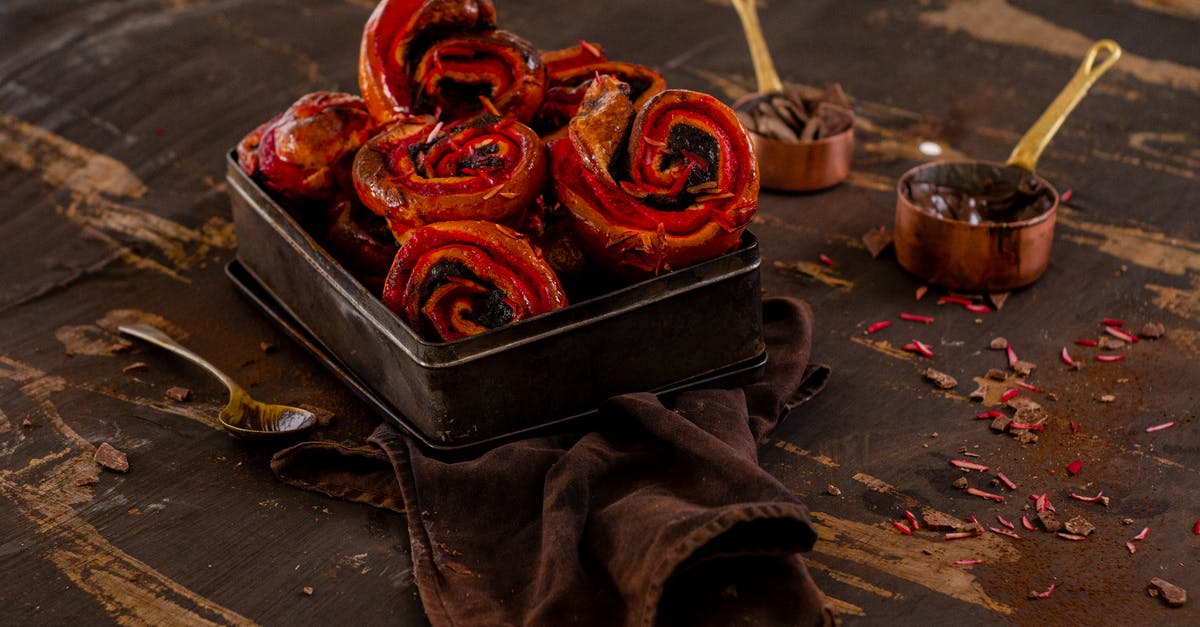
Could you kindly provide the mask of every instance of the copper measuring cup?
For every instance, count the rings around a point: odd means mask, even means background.
[[[752,131],[748,132],[757,153],[761,186],[771,189],[787,191],[813,191],[836,185],[848,176],[854,149],[854,120],[851,114],[850,126],[846,130],[831,136],[809,141],[783,141],[764,136]],[[749,48],[756,77],[757,92],[738,99],[733,105],[734,110],[761,95],[784,93],[783,84],[775,69],[757,17],[754,0],[731,0],[741,22]]]
[[[937,161],[910,169],[898,179],[894,235],[896,256],[901,266],[914,275],[930,283],[968,292],[1001,292],[1028,285],[1042,276],[1048,266],[1059,199],[1058,191],[1045,179],[1033,173],[1038,159],[1065,119],[1086,94],[1091,85],[1119,59],[1122,48],[1114,41],[1105,39],[1094,43],[1073,77],[1018,143],[1004,164],[976,161]],[[1009,222],[982,221],[975,223],[941,216],[917,206],[910,197],[910,183],[931,183],[973,192],[981,190],[985,180],[1018,183],[1025,177],[1027,186],[1030,179],[1052,199],[1049,209],[1031,218]],[[1095,60],[1102,51],[1108,56],[1097,65]]]

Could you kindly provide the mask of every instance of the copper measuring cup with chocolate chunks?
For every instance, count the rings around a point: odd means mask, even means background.
[[[977,161],[936,161],[909,170],[898,179],[894,235],[895,254],[902,268],[930,283],[966,292],[1001,292],[1028,285],[1042,276],[1048,266],[1059,199],[1058,191],[1045,179],[1034,172],[1038,158],[1066,118],[1096,80],[1121,57],[1121,47],[1114,41],[1105,39],[1094,43],[1074,76],[1015,147],[1005,164]],[[1097,56],[1104,51],[1108,56],[1097,65]]]
[[[837,107],[822,104],[815,107],[810,119],[821,118],[820,122],[836,122],[837,131],[830,135],[809,139],[799,132],[794,140],[770,137],[751,128],[747,129],[757,156],[761,184],[765,188],[784,191],[814,191],[837,185],[849,175],[854,149],[854,114],[847,102],[839,102]],[[732,106],[735,111],[744,112],[759,103],[776,99],[789,101],[772,60],[757,17],[754,0],[731,0],[741,22],[750,52],[756,77],[757,91],[738,99]],[[796,98],[789,106],[795,111],[805,105]],[[822,106],[831,108],[821,116]],[[844,99],[839,87],[837,93]]]

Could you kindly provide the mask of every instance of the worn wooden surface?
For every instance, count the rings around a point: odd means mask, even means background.
[[[781,74],[788,84],[814,86],[840,81],[857,103],[859,140],[852,177],[837,189],[809,195],[763,194],[754,230],[762,240],[766,291],[806,298],[819,317],[815,357],[836,371],[827,391],[794,415],[763,445],[762,463],[808,501],[822,538],[807,560],[819,584],[853,623],[1200,624],[1196,602],[1175,610],[1146,595],[1146,583],[1157,575],[1200,594],[1200,495],[1200,359],[1200,64],[1200,3],[1187,0],[770,2],[759,7]],[[371,1],[131,0],[122,2],[9,0],[0,9],[0,433],[0,622],[10,624],[225,622],[269,623],[332,622],[353,614],[364,622],[424,623],[409,571],[403,516],[303,493],[272,480],[265,464],[271,452],[232,440],[214,422],[224,397],[215,380],[159,350],[117,347],[112,325],[128,319],[168,323],[187,334],[187,343],[264,397],[325,407],[338,415],[317,437],[353,442],[378,420],[239,296],[221,271],[236,249],[222,174],[224,153],[246,132],[309,90],[355,88],[357,41]],[[1040,171],[1074,196],[1062,213],[1050,270],[1035,286],[1013,293],[1002,311],[977,315],[913,295],[920,282],[900,270],[889,253],[872,260],[858,239],[868,229],[891,222],[895,178],[923,159],[918,142],[937,140],[949,154],[1000,160],[1070,76],[1092,39],[1121,41],[1127,54],[1083,102],[1040,162]],[[659,67],[673,86],[705,90],[730,100],[752,88],[751,64],[729,5],[691,0],[584,2],[498,1],[501,25],[548,49],[584,38],[605,44],[611,56]],[[1036,445],[991,433],[967,397],[977,376],[1006,362],[985,346],[1000,334],[1039,367],[1030,379],[1053,418]],[[1098,531],[1078,544],[1040,533],[945,542],[931,532],[902,537],[888,524],[908,510],[932,509],[994,525],[996,514],[1019,520],[1031,492],[1048,492],[1064,518],[1084,514]],[[1104,316],[1166,323],[1167,337],[1126,348],[1127,361],[1070,371],[1057,359],[1063,345],[1085,360],[1095,351],[1073,346],[1075,338],[1097,336]],[[983,501],[951,487],[960,446],[1021,485],[1003,505]],[[104,441],[129,453],[131,472],[99,471],[90,455]],[[900,322],[878,335],[864,336],[865,325],[904,311],[936,316],[930,327]],[[937,392],[919,376],[928,364],[959,378],[957,390]],[[933,361],[895,350],[913,337],[935,345]],[[1109,508],[1069,500],[1071,491],[1111,496]],[[192,388],[190,404],[164,400],[166,387]],[[1132,556],[1123,544],[1146,525],[1151,531]],[[1071,479],[1063,466],[1081,458],[1084,472]],[[1058,588],[1048,600],[1025,598],[1053,584]],[[973,474],[974,486],[995,491],[987,475]],[[1143,428],[1168,421],[1176,426],[1152,434]]]

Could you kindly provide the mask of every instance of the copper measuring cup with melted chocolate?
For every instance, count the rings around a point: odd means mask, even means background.
[[[848,111],[849,126],[835,134],[811,140],[786,141],[770,137],[748,130],[757,157],[761,184],[766,188],[785,191],[813,191],[833,186],[845,179],[849,174],[854,148],[854,119],[852,111]],[[732,105],[735,112],[761,98],[782,95],[785,90],[772,61],[758,21],[754,0],[731,0],[740,20],[749,48],[756,77],[757,91],[740,98]]]
[[[1096,80],[1120,58],[1121,48],[1112,40],[1100,40],[1092,46],[1075,75],[1022,138],[1004,164],[976,161],[936,161],[909,170],[898,179],[894,239],[897,260],[904,269],[930,283],[968,292],[1001,292],[1028,285],[1042,276],[1048,266],[1059,198],[1056,188],[1034,172],[1038,158],[1066,118]],[[1103,51],[1108,56],[1097,65],[1096,58]]]

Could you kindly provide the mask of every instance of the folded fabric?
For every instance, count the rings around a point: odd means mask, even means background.
[[[741,388],[687,391],[665,402],[651,394],[630,394],[611,399],[599,409],[599,429],[534,437],[503,444],[468,459],[440,459],[388,424],[381,425],[361,448],[312,441],[280,451],[271,466],[282,481],[333,496],[407,512],[416,583],[428,618],[435,625],[639,625],[756,624],[816,625],[836,623],[837,617],[804,568],[798,553],[810,550],[816,538],[805,507],[787,487],[757,465],[757,444],[791,408],[821,390],[829,369],[809,364],[813,317],[806,303],[790,299],[767,299],[763,307],[769,363],[761,380]]]

